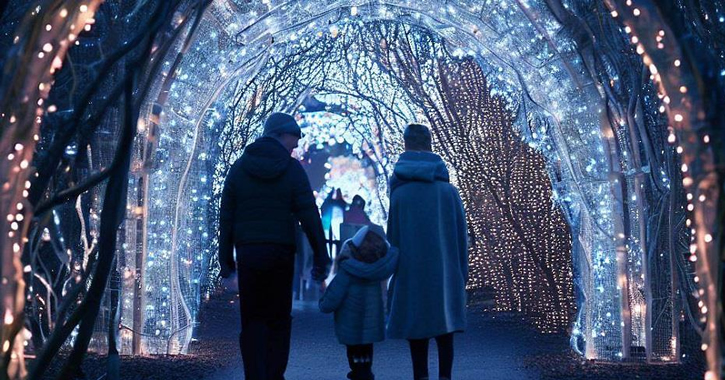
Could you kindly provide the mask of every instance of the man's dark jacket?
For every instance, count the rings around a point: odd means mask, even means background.
[[[222,197],[220,217],[219,259],[223,269],[226,263],[228,269],[234,268],[233,248],[235,244],[268,243],[296,247],[295,228],[299,221],[314,251],[313,278],[319,282],[326,277],[330,261],[327,251],[319,213],[306,173],[299,162],[293,158],[280,142],[270,137],[262,137],[247,147],[241,158],[234,163],[226,177]]]

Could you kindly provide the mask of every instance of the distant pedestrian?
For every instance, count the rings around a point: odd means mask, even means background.
[[[302,135],[300,128],[291,114],[272,113],[264,125],[264,135],[246,148],[241,158],[235,162],[229,171],[223,188],[220,217],[219,258],[222,277],[228,277],[237,267],[242,329],[240,343],[246,380],[283,380],[289,357],[291,326],[292,286],[296,246],[295,228],[300,222],[314,252],[313,280],[321,283],[327,276],[330,261],[325,245],[325,239],[319,214],[307,175],[299,162],[290,156]],[[236,263],[232,254],[236,248]]]
[[[387,243],[383,229],[378,225],[364,227],[351,239],[346,241],[336,260],[337,273],[325,292],[319,303],[321,311],[327,313],[334,312],[336,335],[340,343],[347,346],[347,356],[351,371],[347,375],[348,379],[357,380],[371,380],[375,378],[372,371],[373,357],[373,343],[383,341],[385,337],[384,308],[382,295],[381,282],[389,278],[397,265],[398,251]]]
[[[370,225],[371,223],[368,215],[365,210],[366,202],[364,198],[359,195],[355,195],[349,208],[345,211],[344,215],[344,219],[343,223],[347,224],[360,225]]]
[[[338,188],[331,191],[321,205],[322,223],[324,231],[326,236],[329,249],[328,250],[333,258],[338,254],[341,248],[341,225],[344,219],[344,213],[348,206],[343,196],[341,189]]]
[[[410,346],[415,380],[428,379],[428,346],[430,338],[435,338],[438,346],[440,380],[451,378],[453,359],[453,333],[464,331],[466,324],[466,298],[465,287],[468,277],[467,227],[463,206],[456,188],[449,183],[449,175],[443,160],[431,151],[431,134],[426,126],[411,123],[404,132],[405,150],[396,165],[391,180],[390,207],[387,232],[390,243],[399,249],[400,255],[398,267],[391,281],[389,293],[390,315],[387,330],[389,338],[408,339]]]

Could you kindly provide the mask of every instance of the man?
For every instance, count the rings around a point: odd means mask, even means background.
[[[300,128],[291,114],[273,113],[265,122],[264,135],[246,148],[241,158],[234,163],[227,176],[223,190],[220,217],[219,259],[222,277],[227,278],[237,266],[242,330],[240,340],[246,380],[283,380],[289,356],[291,324],[292,288],[296,242],[295,228],[300,222],[314,250],[313,279],[320,283],[327,277],[330,263],[319,213],[307,176],[300,163],[290,156],[302,135]],[[236,247],[236,263],[232,253]]]
[[[411,123],[404,132],[405,152],[400,156],[391,179],[391,198],[387,232],[390,243],[399,249],[399,264],[391,282],[389,293],[390,315],[387,331],[389,337],[395,339],[408,339],[410,346],[415,380],[428,379],[428,345],[430,338],[435,338],[438,347],[440,380],[450,379],[453,360],[453,332],[463,332],[466,324],[466,299],[465,286],[468,276],[467,229],[462,202],[456,188],[449,183],[449,176],[445,164],[439,156],[431,152],[431,134],[426,126]]]

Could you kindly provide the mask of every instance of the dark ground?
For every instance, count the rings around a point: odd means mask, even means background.
[[[457,335],[455,345],[456,354],[453,377],[458,380],[557,379],[614,379],[618,380],[641,379],[702,379],[703,372],[693,365],[644,366],[617,364],[600,364],[582,360],[568,349],[568,337],[560,335],[541,335],[530,329],[519,319],[512,316],[470,311],[469,316],[469,327],[465,334]],[[212,380],[243,379],[240,353],[238,347],[239,317],[237,300],[227,296],[206,302],[202,308],[199,341],[192,343],[190,356],[143,358],[122,358],[122,379],[207,379]],[[338,344],[334,336],[332,317],[318,312],[314,303],[296,303],[294,311],[292,347],[287,375],[287,380],[343,380],[348,372],[344,346]],[[406,342],[394,340],[375,345],[374,371],[378,380],[412,380],[412,371]],[[104,359],[97,356],[90,356],[84,365],[87,378],[93,380],[104,378]],[[436,360],[431,360],[431,374],[437,374]],[[437,352],[431,344],[431,359],[435,358]]]

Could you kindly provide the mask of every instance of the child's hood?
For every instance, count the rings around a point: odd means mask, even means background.
[[[340,267],[351,275],[363,279],[373,281],[383,281],[390,277],[396,270],[399,256],[398,250],[394,247],[390,247],[386,255],[383,257],[372,263],[366,263],[358,260],[352,257],[341,262]]]

